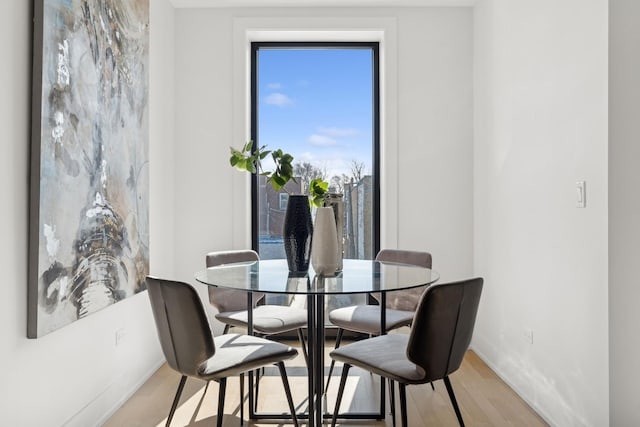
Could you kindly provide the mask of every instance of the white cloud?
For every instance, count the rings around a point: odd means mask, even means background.
[[[282,89],[282,85],[279,83],[275,82],[273,83],[269,83],[267,86],[268,89],[275,90]]]
[[[309,152],[310,151],[307,151],[300,153],[296,156],[296,160],[299,160],[303,162],[311,162],[315,161],[316,158],[315,153]]]
[[[315,146],[323,146],[325,147],[330,146],[334,146],[338,144],[338,142],[334,139],[328,136],[324,135],[316,134],[312,134],[308,139],[309,143]]]
[[[286,95],[278,92],[275,92],[265,97],[264,100],[267,104],[282,107],[288,106],[293,104],[293,100]]]
[[[302,163],[307,162],[312,164],[325,170],[327,174],[327,178],[337,175],[351,175],[350,161],[353,157],[353,153],[349,151],[344,151],[337,147],[328,147],[328,150],[323,150],[307,151],[299,153],[295,156],[295,163],[300,162]],[[370,170],[370,166],[367,162],[364,170],[368,171]]]
[[[351,128],[323,127],[318,128],[318,132],[323,135],[334,138],[349,137],[357,136],[360,132],[357,129]]]

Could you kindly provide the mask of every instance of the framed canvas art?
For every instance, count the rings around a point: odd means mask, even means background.
[[[149,261],[148,210],[148,94],[149,0],[34,0],[33,96],[31,158],[28,302],[28,337],[37,338],[144,290]]]

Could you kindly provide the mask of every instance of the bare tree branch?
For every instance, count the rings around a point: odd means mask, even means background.
[[[298,162],[293,164],[293,176],[301,179],[303,186],[303,192],[307,191],[308,188],[311,181],[316,178],[322,179],[324,182],[326,175],[326,169],[314,165],[308,162]]]
[[[350,162],[350,168],[352,176],[355,182],[358,182],[363,178],[365,169],[365,164],[364,162],[360,162],[354,159],[353,158]]]

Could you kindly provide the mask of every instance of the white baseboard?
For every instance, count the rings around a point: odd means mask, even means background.
[[[95,397],[92,401],[71,417],[62,425],[66,427],[86,426],[91,425],[95,427],[99,427],[106,423],[109,418],[114,415],[126,401],[130,399],[137,390],[165,363],[165,359],[162,358],[150,366],[149,370],[136,381],[129,389],[124,392],[120,392],[120,398],[111,405],[110,409],[100,415],[95,413],[100,411],[100,399],[108,393],[112,386],[111,384],[101,393]],[[96,420],[97,415],[100,417]]]
[[[493,364],[486,356],[479,351],[474,347],[474,346],[470,346],[470,350],[474,351],[479,358],[504,382],[526,403],[531,407],[533,411],[537,413],[549,426],[553,426],[557,425],[548,415],[544,410],[537,405],[532,402],[523,395],[523,391],[518,389],[508,378],[504,373],[500,371],[498,367]]]

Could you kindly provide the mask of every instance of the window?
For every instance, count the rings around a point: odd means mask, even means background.
[[[321,177],[330,184],[330,191],[344,194],[345,212],[343,235],[345,258],[373,259],[379,248],[379,120],[378,43],[260,42],[254,42],[251,47],[251,137],[259,146],[266,145],[271,149],[281,149],[293,155],[296,181],[287,184],[287,191],[277,193],[264,182],[264,177],[255,177],[252,186],[252,244],[263,259],[284,258],[282,227],[289,193],[306,193],[306,187],[312,178]]]
[[[289,197],[289,194],[287,193],[279,193],[279,208],[281,211],[285,211],[286,210]]]

